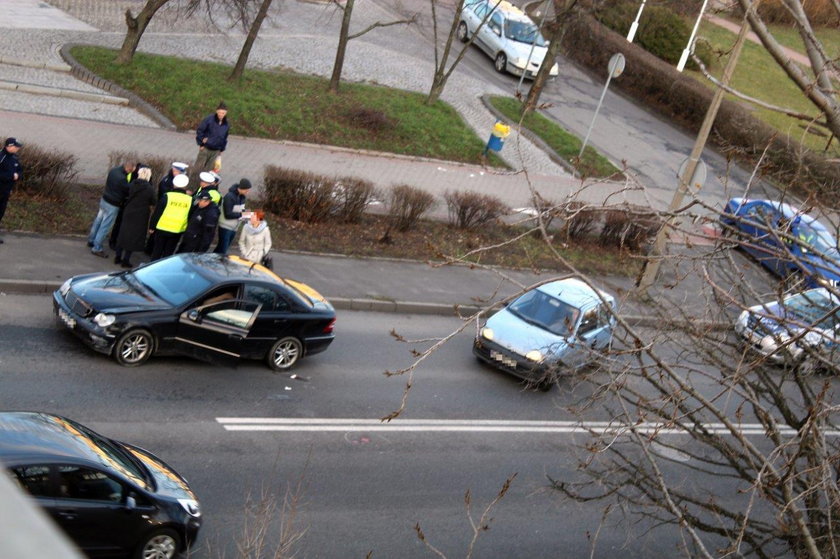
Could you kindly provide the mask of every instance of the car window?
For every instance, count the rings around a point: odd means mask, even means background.
[[[483,19],[487,13],[488,12],[488,8],[486,4],[482,3],[477,5],[474,8],[476,15],[479,19]]]
[[[533,43],[537,46],[542,47],[546,46],[546,42],[540,33],[536,25],[531,22],[523,21],[519,21],[508,19],[505,23],[505,36],[513,41],[525,43],[529,45]]]
[[[289,305],[276,291],[262,286],[250,285],[245,285],[245,299],[252,302],[263,305],[261,311],[281,312],[289,310]]]
[[[122,501],[124,489],[122,484],[103,472],[88,468],[72,465],[58,465],[59,493],[59,498],[114,502],[117,503]]]
[[[537,290],[533,290],[521,296],[508,307],[510,312],[527,322],[544,329],[556,335],[567,337],[573,333],[580,314],[580,310],[556,298]]]
[[[840,303],[826,291],[820,290],[809,290],[787,298],[784,302],[785,310],[806,324],[812,326],[824,329],[834,329],[840,326],[840,311],[838,307]]]
[[[491,30],[500,34],[502,29],[502,16],[496,11],[491,17],[488,23]]]
[[[226,308],[214,310],[206,314],[204,318],[204,322],[215,322],[221,324],[234,326],[238,328],[246,329],[254,312],[232,308]]]
[[[178,306],[192,300],[210,287],[211,282],[199,273],[196,268],[179,258],[168,258],[138,269],[129,274],[153,293],[173,306]]]
[[[18,482],[19,486],[33,496],[38,497],[47,497],[52,496],[50,480],[50,473],[48,465],[32,465],[30,466],[19,466],[11,469],[12,477]]]
[[[577,332],[582,335],[597,329],[601,325],[599,319],[597,309],[591,309],[584,314]]]

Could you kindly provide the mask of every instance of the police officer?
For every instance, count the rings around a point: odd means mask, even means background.
[[[178,252],[206,252],[215,237],[220,211],[218,205],[212,201],[211,194],[212,190],[206,189],[195,195],[196,205],[191,209],[187,227],[182,239]]]
[[[165,194],[173,189],[172,181],[174,180],[174,177],[182,174],[186,174],[189,166],[185,163],[179,162],[173,162],[168,173],[160,180],[158,187],[158,199],[162,199]]]
[[[15,138],[11,137],[5,140],[3,149],[0,152],[0,222],[2,219],[11,193],[15,184],[22,179],[23,173],[23,169],[17,157],[17,152],[24,145]],[[0,245],[4,241],[0,239]]]
[[[221,194],[218,190],[214,174],[206,171],[199,174],[199,187],[193,198],[195,204],[197,204],[200,194],[207,192],[210,196],[213,203],[218,206],[222,198]]]
[[[159,201],[150,222],[154,225],[150,232],[154,231],[155,239],[151,259],[152,261],[174,254],[181,236],[187,227],[189,212],[192,206],[192,193],[186,189],[189,183],[187,175],[178,175],[173,180],[173,190],[165,194],[163,198]]]

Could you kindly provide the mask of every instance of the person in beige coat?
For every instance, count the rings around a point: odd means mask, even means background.
[[[251,213],[249,222],[242,229],[239,240],[239,249],[242,257],[252,262],[261,263],[268,254],[272,246],[271,236],[262,210],[256,210]]]

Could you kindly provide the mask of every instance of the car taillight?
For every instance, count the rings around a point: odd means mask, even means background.
[[[336,319],[332,319],[329,323],[323,330],[322,332],[326,334],[332,333],[335,325]]]

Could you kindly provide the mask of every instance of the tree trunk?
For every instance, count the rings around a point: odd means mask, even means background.
[[[548,38],[549,44],[545,58],[532,84],[521,110],[521,117],[525,116],[536,108],[543,89],[549,77],[551,69],[560,51],[563,35],[566,28],[565,23],[576,3],[576,0],[569,2],[565,0],[553,0],[553,22],[550,27],[551,34]]]
[[[258,12],[252,24],[233,70],[229,76],[227,81],[235,81],[241,78],[253,45],[273,0],[263,0]]]
[[[159,8],[165,4],[170,0],[148,0],[138,15],[134,17],[130,9],[126,9],[125,16],[127,30],[125,38],[116,61],[119,64],[131,64],[134,54],[139,44],[140,40],[150,21]]]
[[[329,85],[329,91],[336,93],[338,92],[341,77],[348,38],[349,28],[354,4],[354,0],[346,0],[346,4],[344,10],[339,38],[334,65]]]

